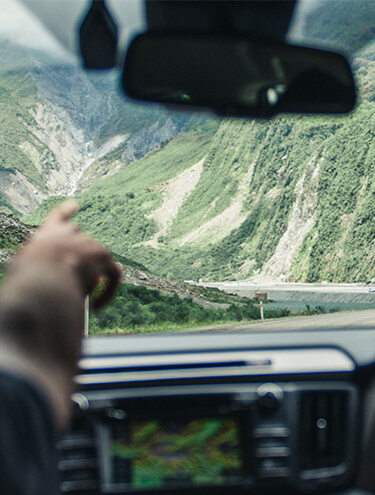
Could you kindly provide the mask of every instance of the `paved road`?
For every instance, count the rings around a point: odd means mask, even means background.
[[[238,323],[217,325],[183,330],[180,333],[192,333],[223,332],[231,332],[252,331],[256,332],[266,330],[278,331],[295,330],[320,329],[345,329],[358,327],[363,328],[374,328],[374,343],[375,341],[375,310],[364,310],[362,311],[349,311],[327,314],[308,316],[291,317],[246,323]]]
[[[357,284],[312,284],[294,283],[258,284],[251,283],[244,281],[238,281],[234,282],[224,282],[201,284],[200,285],[215,287],[226,291],[230,291],[230,289],[238,289],[252,291],[288,291],[307,292],[334,293],[354,293],[358,294],[363,293],[369,293],[369,286]]]
[[[375,304],[375,292],[369,292],[369,286],[357,284],[302,284],[302,283],[258,284],[251,283],[244,281],[237,281],[235,282],[209,283],[200,285],[215,287],[227,292],[232,293],[251,298],[254,297],[257,291],[265,291],[269,300],[280,301],[324,302]]]
[[[242,281],[234,282],[210,283],[200,285],[216,287],[227,292],[236,293],[243,296],[253,297],[256,291],[266,291],[269,299],[287,301],[309,301],[375,303],[375,293],[369,293],[369,287],[365,285],[353,284],[304,284],[300,283],[268,284],[261,285]],[[348,311],[318,315],[291,317],[269,320],[244,323],[233,323],[189,329],[181,331],[190,333],[197,332],[231,332],[252,331],[256,332],[265,330],[278,331],[294,330],[323,329],[374,328],[374,342],[375,340],[375,309]]]

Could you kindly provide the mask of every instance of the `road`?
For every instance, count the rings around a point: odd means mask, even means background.
[[[296,283],[256,284],[243,281],[237,281],[234,282],[203,283],[199,285],[210,287],[216,287],[222,290],[229,291],[235,289],[235,290],[239,289],[243,291],[282,291],[305,292],[334,293],[369,294],[369,288],[367,285],[351,284],[318,284]]]
[[[241,296],[254,297],[257,291],[266,292],[269,300],[278,301],[301,301],[309,303],[313,302],[354,303],[371,304],[375,303],[375,293],[369,292],[369,286],[357,284],[328,284],[324,283],[320,284],[289,283],[257,284],[246,281],[237,281],[235,282],[203,283],[199,285],[210,287],[214,287],[227,292],[237,294]]]
[[[349,311],[327,314],[307,316],[290,317],[284,318],[261,321],[233,323],[181,330],[181,333],[231,332],[252,331],[256,332],[261,331],[279,331],[296,330],[319,329],[346,329],[358,327],[363,328],[373,328],[375,333],[375,310],[363,310],[361,311]]]
[[[336,302],[375,303],[375,293],[369,293],[369,287],[365,285],[353,284],[314,284],[292,283],[257,284],[246,281],[238,281],[234,282],[208,283],[198,284],[207,287],[215,287],[228,292],[238,294],[242,296],[253,297],[257,291],[267,292],[268,299],[277,301]],[[339,329],[360,327],[361,328],[375,328],[375,308],[365,310],[347,311],[325,314],[306,316],[300,316],[260,321],[225,324],[185,330],[182,332],[208,332],[263,331],[267,330],[274,331],[317,329]]]

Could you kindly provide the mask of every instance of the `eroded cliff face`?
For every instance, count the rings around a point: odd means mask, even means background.
[[[304,239],[314,226],[316,221],[316,209],[318,197],[317,193],[320,164],[324,161],[324,157],[312,157],[307,166],[301,178],[296,185],[295,192],[295,198],[289,215],[285,232],[280,239],[272,256],[263,266],[259,275],[253,278],[263,282],[267,279],[273,281],[287,281],[291,276],[293,262],[301,246]]]
[[[159,107],[134,106],[113,91],[114,75],[93,80],[77,67],[69,66],[50,71],[36,61],[33,68],[16,76],[0,73],[0,105],[6,109],[0,124],[0,198],[25,215],[36,210],[34,220],[38,223],[53,201],[41,204],[51,196],[79,196],[83,206],[78,218],[87,232],[94,235],[114,251],[139,261],[156,273],[177,278],[217,280],[266,276],[275,280],[326,281],[361,281],[375,278],[374,133],[369,127],[375,116],[375,88],[365,85],[361,103],[354,114],[340,118],[313,116],[281,116],[269,122],[231,119],[202,121],[167,113]],[[355,60],[364,83],[375,75],[375,45],[368,54]]]
[[[0,171],[0,193],[6,198],[8,203],[12,206],[19,212],[26,215],[39,206],[48,196],[47,194],[40,191],[21,173],[16,170],[14,171]]]
[[[118,74],[97,75],[97,80],[77,66],[69,65],[51,65],[51,60],[41,60],[41,54],[30,52],[27,70],[18,69],[19,85],[13,71],[2,71],[0,62],[0,88],[8,92],[8,110],[14,119],[9,137],[4,137],[0,153],[6,171],[0,182],[0,193],[13,208],[23,214],[28,214],[41,204],[48,196],[72,196],[80,190],[90,187],[93,182],[110,173],[116,173],[129,163],[140,158],[181,132],[189,118],[175,117],[160,109],[139,107],[118,95]],[[13,162],[6,150],[16,146],[23,163],[22,167]],[[4,48],[18,59],[23,55],[8,42]],[[114,165],[111,154],[118,152]],[[8,124],[4,118],[0,131]],[[8,52],[7,63],[8,69],[10,56]],[[27,89],[23,88],[27,80]]]
[[[138,160],[144,156],[149,152],[157,149],[165,143],[172,139],[189,126],[185,122],[168,117],[165,120],[163,115],[161,121],[153,117],[144,122],[144,126],[137,132],[131,133],[120,134],[111,139],[117,141],[114,145],[112,140],[107,141],[103,146],[96,148],[93,159],[86,162],[87,166],[83,168],[77,179],[74,192],[82,193],[88,189],[95,183],[114,175],[118,173],[125,167],[131,163]]]

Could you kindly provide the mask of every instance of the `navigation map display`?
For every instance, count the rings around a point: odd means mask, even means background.
[[[107,480],[109,485],[125,484],[132,488],[158,488],[170,485],[219,485],[238,481],[241,476],[242,464],[238,423],[231,417],[210,418],[206,417],[180,420],[154,420],[130,421],[120,427],[114,424],[109,440],[110,467]]]

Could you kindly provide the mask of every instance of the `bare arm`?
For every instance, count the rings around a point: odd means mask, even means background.
[[[14,258],[10,265],[0,292],[0,368],[12,371],[20,375],[26,376],[37,384],[44,392],[51,405],[58,427],[64,426],[69,417],[70,409],[70,396],[73,389],[72,379],[77,370],[77,363],[80,356],[80,346],[83,327],[84,299],[95,287],[100,277],[105,277],[108,281],[107,288],[99,299],[93,302],[96,307],[106,303],[113,295],[120,279],[120,270],[111,258],[110,254],[92,238],[82,234],[77,226],[70,222],[70,218],[77,210],[77,204],[69,202],[53,210],[43,225],[36,233],[32,239]]]

